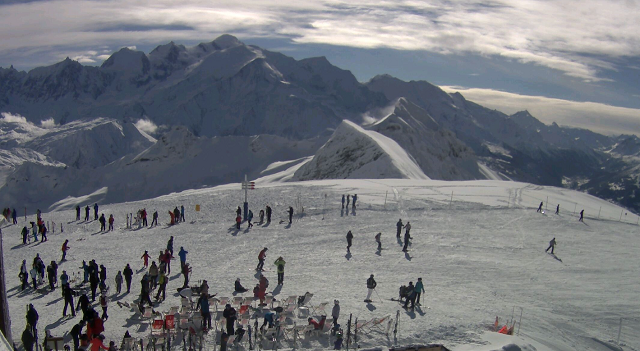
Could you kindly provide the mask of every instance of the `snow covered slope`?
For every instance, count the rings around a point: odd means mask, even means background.
[[[144,270],[140,256],[148,249],[154,260],[172,235],[175,249],[186,248],[192,269],[191,282],[207,279],[212,293],[220,297],[233,297],[233,283],[238,277],[246,288],[257,283],[254,267],[259,250],[269,247],[264,273],[271,283],[267,291],[279,301],[308,292],[315,294],[309,304],[329,303],[324,312],[311,313],[316,318],[330,311],[335,298],[341,305],[340,323],[344,329],[350,313],[360,323],[399,314],[397,336],[385,322],[378,329],[359,328],[358,341],[359,349],[387,348],[411,344],[442,343],[453,351],[639,351],[640,343],[637,295],[640,279],[637,273],[638,217],[630,214],[619,221],[620,207],[586,194],[556,187],[544,187],[518,182],[369,179],[361,180],[330,180],[272,184],[262,183],[249,193],[249,207],[255,214],[268,203],[273,209],[273,221],[248,229],[245,222],[239,231],[233,226],[234,210],[245,199],[238,183],[211,188],[191,190],[137,202],[107,204],[99,202],[99,212],[115,215],[115,231],[101,234],[98,222],[75,221],[75,210],[43,213],[44,222],[57,223],[47,242],[22,245],[19,232],[26,223],[20,216],[18,226],[3,224],[4,257],[13,336],[20,336],[25,324],[25,305],[33,302],[40,315],[38,329],[42,340],[46,328],[70,344],[69,330],[83,317],[62,318],[63,301],[59,289],[51,292],[45,289],[20,291],[17,274],[22,259],[30,263],[37,252],[46,263],[60,259],[60,246],[68,238],[71,249],[57,272],[64,270],[73,278],[78,278],[82,261],[93,259],[106,267],[109,290],[109,319],[104,323],[106,341],[114,340],[118,346],[126,330],[138,339],[150,336],[149,321],[141,321],[130,309],[118,307],[117,302],[133,303],[138,297]],[[407,310],[389,299],[397,297],[399,286],[422,277],[426,288],[419,307]],[[159,227],[125,229],[125,215],[143,208],[159,211]],[[177,261],[172,261],[166,300],[153,308],[161,313],[181,304],[175,289],[183,284]],[[296,350],[330,349],[333,339],[327,334],[298,337]],[[135,273],[131,293],[115,293],[114,276],[129,262]],[[412,245],[406,254],[395,236],[395,224],[399,218],[412,224]],[[184,204],[186,222],[167,227],[167,210]],[[514,320],[516,336],[502,336],[490,331],[497,315],[501,325]],[[220,325],[205,336],[205,351],[219,350]],[[340,211],[340,195],[358,193],[358,208]],[[286,261],[284,284],[277,287],[274,260],[281,255]],[[371,304],[362,303],[366,295],[366,279],[373,273],[378,284]],[[296,208],[293,225],[279,222],[289,205]],[[308,323],[296,312],[283,323],[288,327]],[[345,234],[349,229],[355,234],[350,255],[346,253]],[[281,338],[278,349],[294,349],[292,338]],[[558,242],[553,256],[544,252],[553,236]],[[263,311],[250,310],[251,322],[262,322]],[[173,351],[182,350],[182,334],[174,338]],[[383,251],[376,251],[375,233],[381,232]],[[88,205],[88,199],[67,199],[69,204]],[[585,209],[585,221],[579,222],[575,210]],[[545,214],[535,212],[540,201],[545,201]],[[246,341],[236,349],[249,350]],[[270,343],[264,342],[261,349],[272,349]],[[558,215],[552,213],[558,203],[561,209]]]
[[[390,178],[429,179],[406,151],[391,139],[379,133],[372,131],[368,131],[350,121],[344,120],[338,127],[331,137],[316,153],[312,160],[301,166],[294,174],[293,180],[329,179]]]
[[[395,104],[393,112],[367,128],[378,132],[396,141],[406,152],[410,154],[426,175],[433,179],[448,180],[460,180],[485,179],[484,175],[480,172],[475,154],[464,143],[457,139],[453,133],[439,126],[427,112],[404,98],[399,98]]]

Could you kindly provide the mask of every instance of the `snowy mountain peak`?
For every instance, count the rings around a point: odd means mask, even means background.
[[[224,34],[215,39],[212,43],[214,43],[219,49],[223,50],[234,47],[244,45],[244,43],[240,41],[234,36],[228,34]]]
[[[149,61],[144,52],[139,51],[135,51],[125,47],[112,55],[101,65],[101,68],[106,68],[117,71],[126,72],[139,72],[145,74],[149,71]]]
[[[366,130],[352,122],[344,120],[338,127],[330,138],[318,151],[312,159],[297,170],[294,175],[295,180],[330,179],[385,178],[429,179],[422,171],[409,154],[393,140],[379,133]]]

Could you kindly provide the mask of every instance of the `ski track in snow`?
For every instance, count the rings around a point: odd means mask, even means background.
[[[531,188],[515,182],[450,182],[395,180],[357,181],[324,181],[262,185],[249,193],[249,204],[254,213],[254,229],[234,229],[235,208],[242,205],[244,194],[238,184],[184,192],[138,202],[100,205],[100,212],[115,214],[117,231],[109,233],[98,233],[99,223],[74,222],[75,211],[43,213],[44,220],[65,223],[65,234],[50,234],[48,242],[22,246],[19,232],[24,224],[3,227],[6,276],[14,340],[18,340],[24,326],[24,305],[33,302],[40,315],[39,329],[41,339],[47,326],[58,336],[65,335],[79,319],[60,320],[63,305],[59,290],[43,295],[19,291],[17,273],[22,258],[30,263],[37,252],[46,263],[60,259],[60,248],[64,239],[70,239],[69,259],[58,268],[73,275],[84,260],[93,259],[106,266],[112,294],[114,274],[130,262],[135,274],[131,293],[111,297],[105,336],[119,344],[126,329],[138,338],[149,335],[149,325],[133,323],[130,311],[118,308],[115,301],[135,301],[143,272],[140,256],[147,249],[155,261],[171,235],[175,236],[175,252],[183,245],[189,252],[187,259],[193,266],[192,283],[207,278],[211,293],[231,297],[233,282],[238,276],[249,290],[258,282],[252,269],[257,263],[257,255],[262,247],[269,247],[265,268],[272,292],[277,281],[273,261],[281,254],[287,261],[284,284],[276,299],[313,292],[312,304],[339,299],[342,307],[340,321],[344,329],[349,313],[363,320],[395,314],[400,305],[387,299],[397,296],[399,286],[422,277],[425,282],[424,309],[400,310],[398,341],[376,332],[359,335],[360,348],[440,342],[455,351],[500,349],[503,345],[516,344],[523,350],[602,350],[617,337],[619,318],[624,320],[621,339],[625,350],[638,350],[640,343],[637,295],[640,285],[637,269],[638,226],[588,217],[583,225],[571,212],[541,215],[535,211],[540,200],[551,193],[566,202],[574,201],[596,209],[606,203],[579,193],[551,188]],[[145,207],[150,214],[157,208],[160,226],[135,230],[122,229],[126,214]],[[519,319],[519,308],[523,309],[521,336],[506,337],[487,331],[498,314],[502,322],[511,317],[514,305]],[[183,285],[177,261],[173,261],[167,298],[156,310],[163,311],[180,303],[174,288]],[[412,223],[412,244],[406,256],[394,237],[398,215]],[[185,205],[187,222],[169,228],[167,210]],[[372,308],[362,303],[366,293],[365,280],[374,273],[378,284]],[[300,199],[306,213],[289,226],[285,211]],[[358,193],[358,209],[340,212],[340,196]],[[258,225],[258,211],[268,203],[274,208],[271,224]],[[300,347],[312,349],[330,348],[327,337],[312,337]],[[563,264],[543,252],[552,236],[558,240],[556,251]],[[346,258],[346,231],[355,233],[352,255]],[[381,231],[384,250],[378,256],[373,235]],[[214,349],[216,333],[207,334],[207,349]],[[604,211],[614,216],[620,209],[610,204]],[[391,188],[394,194],[384,208],[385,192]],[[328,196],[322,221],[324,194]],[[194,212],[195,204],[201,204],[201,212]],[[284,340],[280,348],[292,348]],[[449,205],[452,190],[454,194],[451,209]],[[514,202],[506,207],[508,197]]]

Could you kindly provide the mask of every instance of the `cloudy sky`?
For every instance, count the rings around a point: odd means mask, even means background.
[[[24,70],[57,62],[68,56],[85,64],[98,65],[114,51],[126,45],[148,53],[157,45],[173,41],[186,45],[212,40],[224,33],[233,34],[246,43],[281,52],[298,59],[313,56],[326,56],[333,64],[353,72],[359,80],[366,81],[377,74],[387,73],[405,80],[426,80],[450,91],[458,90],[469,99],[508,113],[526,109],[544,122],[584,127],[607,133],[640,133],[640,0],[425,0],[299,0],[295,1],[249,0],[152,0],[62,0],[42,1],[0,0],[0,67],[13,67]]]

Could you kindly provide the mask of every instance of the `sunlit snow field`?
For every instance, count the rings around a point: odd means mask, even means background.
[[[18,341],[25,324],[25,305],[33,303],[40,314],[40,339],[49,328],[54,336],[65,336],[79,319],[61,319],[63,303],[59,290],[44,295],[19,290],[18,269],[23,259],[30,263],[38,252],[46,264],[61,257],[60,247],[69,238],[71,249],[58,271],[78,272],[83,259],[106,265],[111,292],[115,293],[114,275],[129,262],[136,273],[130,294],[112,295],[104,335],[119,344],[126,329],[139,338],[150,334],[148,323],[140,323],[129,310],[118,308],[116,301],[134,301],[138,296],[143,271],[140,256],[147,249],[155,260],[171,235],[175,237],[175,256],[182,245],[189,253],[186,260],[193,265],[192,283],[205,278],[217,296],[232,296],[234,279],[239,278],[248,289],[257,283],[254,270],[260,248],[269,247],[265,272],[276,299],[313,292],[312,304],[329,301],[328,313],[335,298],[342,306],[340,321],[344,328],[350,312],[360,320],[400,313],[397,338],[376,331],[359,335],[359,348],[399,346],[415,343],[441,343],[453,350],[496,350],[513,343],[523,350],[640,350],[640,312],[638,296],[640,289],[640,262],[637,255],[640,246],[638,218],[605,201],[570,190],[512,182],[490,181],[449,182],[425,180],[329,180],[278,184],[257,183],[257,189],[249,192],[249,204],[257,219],[259,210],[269,203],[274,211],[272,223],[248,229],[245,222],[238,232],[234,225],[235,209],[243,203],[244,193],[238,184],[182,192],[144,201],[118,204],[100,204],[99,212],[116,217],[115,232],[99,233],[99,222],[75,222],[74,199],[66,200],[69,209],[43,214],[44,221],[55,222],[57,227],[47,242],[23,246],[20,235],[25,218],[20,216],[18,226],[2,226],[4,253],[13,338]],[[422,276],[426,291],[421,308],[407,312],[389,298],[397,298],[399,286],[415,280]],[[125,215],[145,207],[150,214],[157,210],[160,216],[158,228],[125,229]],[[175,289],[183,282],[177,258],[172,264],[167,300],[154,308],[161,312],[181,303]],[[395,223],[400,219],[411,222],[412,247],[406,255],[395,236]],[[517,322],[515,336],[504,336],[488,331],[498,315],[502,324],[513,317]],[[327,334],[300,342],[297,348],[318,349],[332,348]],[[168,210],[185,205],[187,222],[168,227]],[[340,195],[358,193],[357,211],[340,212]],[[275,291],[277,279],[273,262],[280,255],[286,260],[284,285]],[[372,305],[364,303],[367,277],[374,273],[378,284]],[[289,205],[297,209],[292,226],[281,222]],[[347,255],[345,235],[349,229],[355,234],[351,255]],[[544,252],[553,237],[557,239],[556,258]],[[377,254],[374,234],[382,232],[383,250]],[[213,351],[216,333],[207,334],[207,349]],[[548,199],[544,214],[536,213],[537,204]],[[578,211],[585,209],[585,222],[578,222]],[[293,348],[293,344],[283,340],[278,348]],[[560,215],[553,214],[560,203]]]

